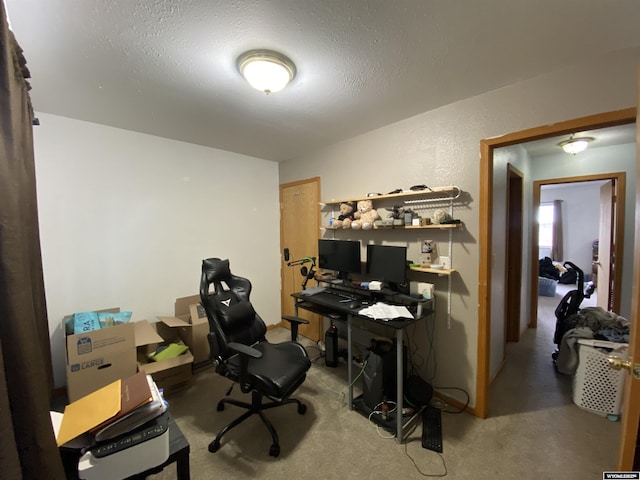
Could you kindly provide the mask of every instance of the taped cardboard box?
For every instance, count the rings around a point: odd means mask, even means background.
[[[194,357],[194,365],[196,366],[210,362],[210,349],[208,341],[209,326],[207,316],[201,304],[199,295],[193,295],[176,299],[174,307],[174,313],[175,317],[180,322],[173,322],[173,327],[178,329],[180,338],[188,345]]]
[[[192,366],[194,358],[189,350],[179,356],[154,362],[149,360],[149,355],[153,354],[162,345],[167,345],[171,343],[184,344],[177,334],[176,330],[162,321],[151,324],[146,319],[135,323],[136,328],[135,332],[137,348],[137,359],[138,369],[150,374],[158,387],[164,390],[165,394],[184,388],[189,384],[192,376]]]
[[[123,324],[65,336],[66,357],[67,393],[70,402],[77,400],[100,388],[120,379],[128,377],[137,372],[135,335],[134,321]],[[96,312],[107,312],[116,313],[121,310],[117,307],[103,310],[96,310]],[[66,331],[66,325],[71,315],[63,317],[63,331]]]

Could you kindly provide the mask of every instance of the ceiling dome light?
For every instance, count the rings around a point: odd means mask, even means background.
[[[240,56],[237,61],[237,65],[238,69],[251,86],[267,94],[282,90],[295,76],[296,72],[296,68],[292,61],[285,56],[277,52],[266,50],[253,50],[245,53]]]
[[[570,139],[564,141],[559,144],[566,153],[569,153],[574,155],[583,151],[587,148],[589,143],[595,139],[590,137],[573,138],[573,135]]]

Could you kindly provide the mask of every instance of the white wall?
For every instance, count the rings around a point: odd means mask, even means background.
[[[157,315],[173,315],[175,298],[198,293],[202,259],[216,256],[230,259],[233,272],[250,278],[254,286],[252,302],[268,324],[280,322],[280,283],[278,170],[276,163],[214,149],[51,115],[38,113],[42,125],[34,128],[37,189],[44,274],[56,388],[65,384],[63,339],[61,324],[62,317],[74,312],[118,306],[133,313],[133,319],[155,321]]]
[[[370,192],[386,192],[420,183],[431,185],[458,185],[467,193],[468,203],[455,213],[465,224],[465,229],[454,234],[453,266],[459,271],[452,280],[452,316],[449,322],[442,293],[438,299],[438,310],[435,321],[435,341],[437,368],[434,385],[461,387],[471,395],[470,405],[475,406],[478,341],[478,276],[479,254],[478,244],[479,224],[479,142],[483,139],[592,114],[636,106],[637,100],[636,87],[640,49],[632,49],[590,59],[589,63],[574,66],[443,107],[345,141],[301,158],[280,164],[280,182],[284,183],[315,176],[321,176],[323,199],[358,197]],[[423,354],[428,349],[426,331],[417,329],[413,336]],[[491,316],[502,314],[494,308]]]

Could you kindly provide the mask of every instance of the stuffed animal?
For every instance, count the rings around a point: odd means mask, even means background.
[[[451,215],[441,208],[442,209],[437,209],[433,212],[431,216],[431,220],[432,224],[441,224],[446,223],[451,221],[452,219]]]
[[[353,220],[354,220],[354,206],[353,202],[342,202],[339,207],[340,214],[336,220],[332,224],[333,227],[338,228],[350,228]]]
[[[356,229],[372,229],[375,221],[380,219],[380,216],[374,208],[371,200],[360,200],[357,204],[357,209],[354,215],[356,219],[351,224],[351,228]]]
[[[417,218],[420,216],[411,209],[396,205],[397,206],[393,206],[392,211],[389,215],[389,218],[404,220],[405,216],[407,213],[411,214],[411,218]]]

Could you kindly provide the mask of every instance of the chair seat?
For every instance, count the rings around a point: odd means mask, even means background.
[[[279,399],[285,398],[297,388],[305,378],[306,372],[310,367],[311,363],[304,349],[300,344],[293,342],[286,342],[274,344],[264,341],[252,346],[263,354],[260,359],[250,359],[248,365],[248,382],[257,390],[269,397]],[[238,355],[228,361],[229,376],[236,381],[239,377],[240,371],[240,360]]]

